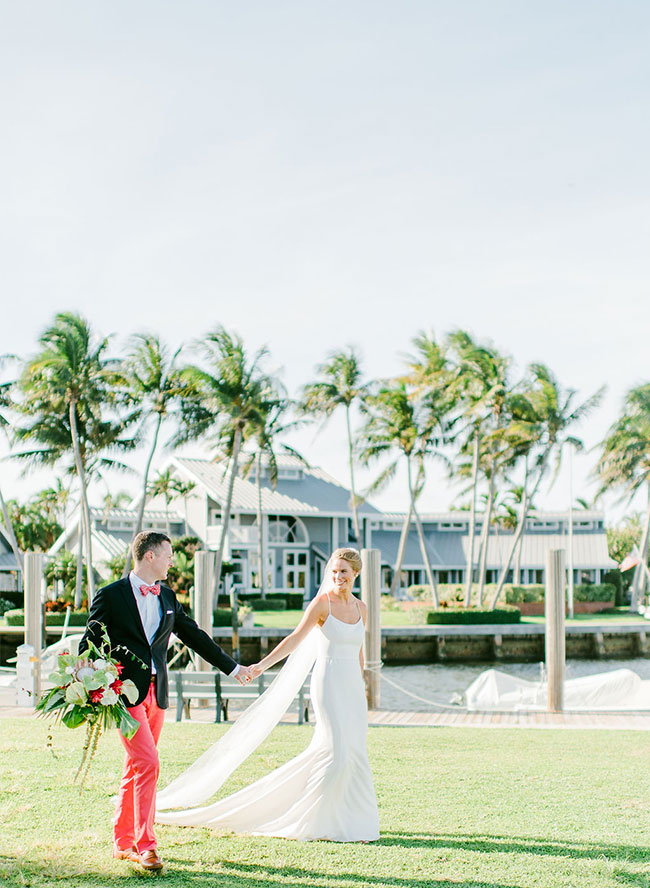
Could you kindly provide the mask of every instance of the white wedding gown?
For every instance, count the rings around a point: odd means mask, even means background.
[[[354,624],[344,623],[330,613],[323,625],[316,629],[318,647],[310,691],[316,719],[313,737],[307,749],[296,757],[247,787],[211,805],[183,810],[158,812],[156,819],[160,823],[190,826],[205,826],[237,832],[290,838],[304,841],[322,839],[342,842],[371,841],[379,837],[378,810],[366,748],[367,708],[364,683],[359,663],[359,652],[364,638],[364,627],[361,618]]]

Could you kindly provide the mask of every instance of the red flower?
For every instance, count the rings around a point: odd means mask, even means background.
[[[99,689],[89,691],[89,697],[92,702],[96,703],[100,702],[104,694],[104,687]]]
[[[124,669],[124,667],[121,663],[117,662],[115,662],[115,666],[119,675],[121,675]]]
[[[123,682],[117,678],[110,686],[110,689],[114,691],[119,697],[122,691]]]

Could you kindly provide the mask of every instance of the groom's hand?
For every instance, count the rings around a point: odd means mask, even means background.
[[[245,666],[240,665],[239,669],[235,677],[240,684],[245,685],[249,683],[252,677],[249,668]]]

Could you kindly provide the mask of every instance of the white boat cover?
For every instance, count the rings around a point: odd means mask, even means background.
[[[610,672],[566,680],[564,686],[564,709],[576,711],[594,710],[607,711],[637,711],[650,709],[650,681],[644,681],[630,669],[619,669]],[[466,706],[469,711],[494,711],[547,710],[548,683],[544,680],[536,682],[524,680],[495,669],[489,669],[481,674],[465,691]]]

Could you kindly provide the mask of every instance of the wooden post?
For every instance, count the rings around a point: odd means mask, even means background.
[[[361,586],[362,600],[366,605],[368,614],[365,633],[364,648],[365,674],[368,704],[370,709],[378,709],[380,702],[381,633],[380,614],[381,579],[380,571],[381,563],[381,554],[379,549],[362,549],[361,556],[363,565],[361,575]]]
[[[43,553],[26,552],[24,559],[24,566],[25,570],[24,583],[25,619],[25,644],[29,645],[34,648],[33,659],[33,700],[34,706],[40,697],[41,685],[41,678],[40,657],[43,645],[43,631],[44,627],[43,614]]]
[[[237,600],[236,589],[232,581],[232,576],[228,573],[224,578],[224,582],[226,591],[229,595],[231,608],[232,642],[232,656],[239,664],[240,660],[239,622],[238,621],[238,604]]]
[[[565,552],[561,549],[552,549],[547,552],[545,602],[546,640],[546,664],[548,680],[548,711],[560,713],[563,709],[563,700],[565,661],[565,597],[564,593],[565,577]]]
[[[214,566],[214,551],[197,551],[194,558],[195,568],[194,593],[194,615],[199,627],[205,631],[212,639],[213,625],[213,610]],[[197,655],[197,671],[211,671],[211,665]]]

